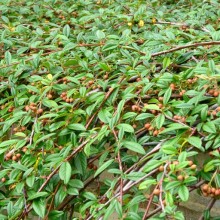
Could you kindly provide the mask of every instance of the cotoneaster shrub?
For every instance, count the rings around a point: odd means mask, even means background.
[[[184,219],[184,215],[178,209],[178,203],[188,201],[190,192],[196,190],[201,196],[210,197],[211,204],[220,196],[220,176],[219,172],[220,158],[220,132],[219,48],[220,42],[218,1],[141,1],[110,0],[94,1],[84,0],[74,1],[48,0],[30,1],[0,0],[1,20],[0,34],[1,38],[0,98],[0,163],[0,219],[29,219],[36,215],[40,219],[110,219],[113,212],[117,214],[119,219],[133,220],[146,219]],[[209,218],[211,206],[204,213],[205,219]],[[198,161],[200,153],[206,156],[204,161]],[[99,176],[110,172],[111,177]]]

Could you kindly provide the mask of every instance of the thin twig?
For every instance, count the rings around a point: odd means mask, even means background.
[[[215,197],[214,199],[213,197],[209,202],[205,210],[209,210],[210,211],[215,203],[216,201]],[[202,212],[202,214],[198,220],[204,220],[204,215]]]
[[[161,206],[155,209],[146,216],[146,219],[151,217],[160,211],[161,211],[162,207],[161,209]],[[202,184],[206,181],[202,180],[195,185],[188,191],[192,192],[193,191],[202,185]],[[178,198],[179,198],[179,196],[175,197]]]
[[[154,57],[162,55],[169,53],[170,53],[183,49],[194,47],[204,46],[213,45],[220,45],[220,41],[212,41],[210,42],[201,42],[185,45],[184,45],[176,47],[170,49],[155,53],[151,54],[151,57]]]
[[[60,182],[55,189],[55,191],[53,193],[51,202],[46,215],[44,218],[44,220],[47,220],[48,218],[48,216],[51,210],[54,203],[55,196],[61,184]]]
[[[136,181],[131,185],[126,188],[127,187],[123,187],[123,192],[126,192],[134,186],[141,182],[144,179],[152,175],[158,171],[157,167],[156,169],[152,170],[151,172],[147,174],[143,177]],[[101,207],[96,211],[98,212],[100,211],[105,207],[114,199],[119,197],[120,195],[120,193],[117,193],[116,195],[112,197]],[[94,217],[91,215],[89,216],[87,216],[89,217],[84,220],[89,220]]]
[[[120,177],[120,196],[119,200],[121,204],[122,206],[123,204],[123,181],[122,177]],[[121,172],[121,176],[123,174],[123,169],[121,160],[120,151],[120,147],[118,150],[118,156],[119,168]],[[119,148],[120,146],[119,140],[118,138],[114,129],[113,128],[113,133],[118,145]]]
[[[69,161],[70,160],[79,152],[83,149],[90,140],[87,140],[85,141],[72,152],[65,160],[65,161]],[[45,181],[38,190],[38,192],[41,192],[46,186],[50,180],[58,171],[62,163],[58,165],[57,168],[52,171]],[[28,214],[32,209],[31,207],[31,203],[30,202],[28,206],[27,204],[27,208],[28,210],[26,213],[25,209],[18,218],[18,220],[22,219],[23,217],[24,216]],[[97,136],[97,134],[91,137],[91,139],[94,139],[95,136]]]

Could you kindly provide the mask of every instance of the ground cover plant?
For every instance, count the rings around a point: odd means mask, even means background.
[[[109,0],[92,1],[86,0],[37,0],[0,0],[1,21],[0,28],[1,45],[0,52],[0,172],[0,219],[28,219],[35,215],[41,219],[111,219],[111,213],[116,213],[119,219],[133,220],[146,219],[184,219],[184,215],[178,208],[179,203],[188,201],[191,192],[195,191],[202,196],[210,198],[210,202],[201,218],[209,219],[211,208],[220,195],[220,147],[220,100],[219,79],[220,75],[219,54],[220,37],[219,20],[220,14],[218,1],[213,0],[195,1],[163,1],[153,0],[149,1]],[[197,160],[201,154],[206,156],[204,161]],[[101,178],[103,174],[111,174],[110,177]]]

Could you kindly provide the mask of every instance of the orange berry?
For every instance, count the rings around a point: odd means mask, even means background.
[[[47,97],[48,99],[52,99],[53,98],[52,94],[48,94]]]
[[[159,130],[155,130],[153,133],[153,136],[157,136],[159,132],[157,131]]]
[[[153,194],[155,195],[159,195],[160,194],[160,190],[158,189],[154,189]]]
[[[178,115],[174,115],[173,118],[173,119],[178,120],[179,116]]]
[[[136,105],[132,105],[132,111],[136,111],[138,106]]]
[[[183,181],[184,180],[184,176],[183,175],[179,175],[178,177],[177,175],[177,178],[179,181]]]
[[[182,117],[180,121],[183,123],[185,123],[186,119],[185,117]]]
[[[154,129],[151,125],[148,130],[150,131]]]
[[[202,186],[202,190],[205,192],[207,192],[207,191],[209,187],[209,185],[207,184],[205,184]]]
[[[195,170],[197,167],[197,165],[193,164],[194,165],[190,166],[190,169]]]
[[[164,166],[162,165],[157,169],[161,172],[165,171],[164,170]]]
[[[216,90],[213,94],[214,97],[217,97],[219,94],[218,90],[217,92]]]
[[[6,157],[10,159],[12,156],[12,152],[11,154],[10,152],[6,154]]]
[[[108,75],[106,75],[108,74],[104,75],[103,79],[104,77],[104,79],[108,79]]]
[[[63,146],[58,146],[58,149],[61,150],[63,149]]]
[[[156,114],[158,112],[155,110],[150,110],[152,114]]]
[[[25,107],[25,111],[29,111],[30,109],[28,105],[26,106]]]
[[[16,156],[18,159],[22,156],[21,155],[20,153],[17,153]]]
[[[180,163],[177,161],[173,161],[174,166],[175,165],[178,165]]]
[[[213,193],[214,194],[216,190],[213,186],[211,189],[212,194]]]
[[[26,153],[25,152],[27,151],[27,147],[23,147],[22,150],[22,152]]]
[[[193,161],[188,161],[188,165],[191,166],[194,164]]]
[[[159,103],[158,106],[160,109],[163,107],[163,104]]]
[[[220,194],[220,189],[216,189],[215,194],[215,196],[219,196]]]
[[[37,114],[42,114],[43,113],[43,109],[41,108],[37,110]]]
[[[150,123],[146,123],[144,126],[147,130],[151,127],[151,124]]]
[[[12,158],[13,161],[16,161],[17,159],[18,158],[14,155]]]

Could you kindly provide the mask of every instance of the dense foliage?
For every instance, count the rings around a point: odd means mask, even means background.
[[[203,196],[210,197],[211,202],[219,198],[220,189],[220,147],[220,100],[219,79],[220,75],[219,56],[220,35],[219,24],[220,11],[216,9],[220,6],[217,0],[196,1],[120,0],[101,0],[96,2],[91,0],[37,0],[0,0],[1,20],[0,32],[1,40],[0,57],[0,98],[0,163],[0,219],[24,219],[33,215],[45,219],[111,219],[111,213],[116,213],[119,219],[133,220],[146,219],[184,219],[184,215],[178,209],[178,203],[188,201],[190,192],[195,190]],[[210,205],[204,213],[205,219],[209,218]],[[197,161],[201,154],[207,159],[203,161]]]

